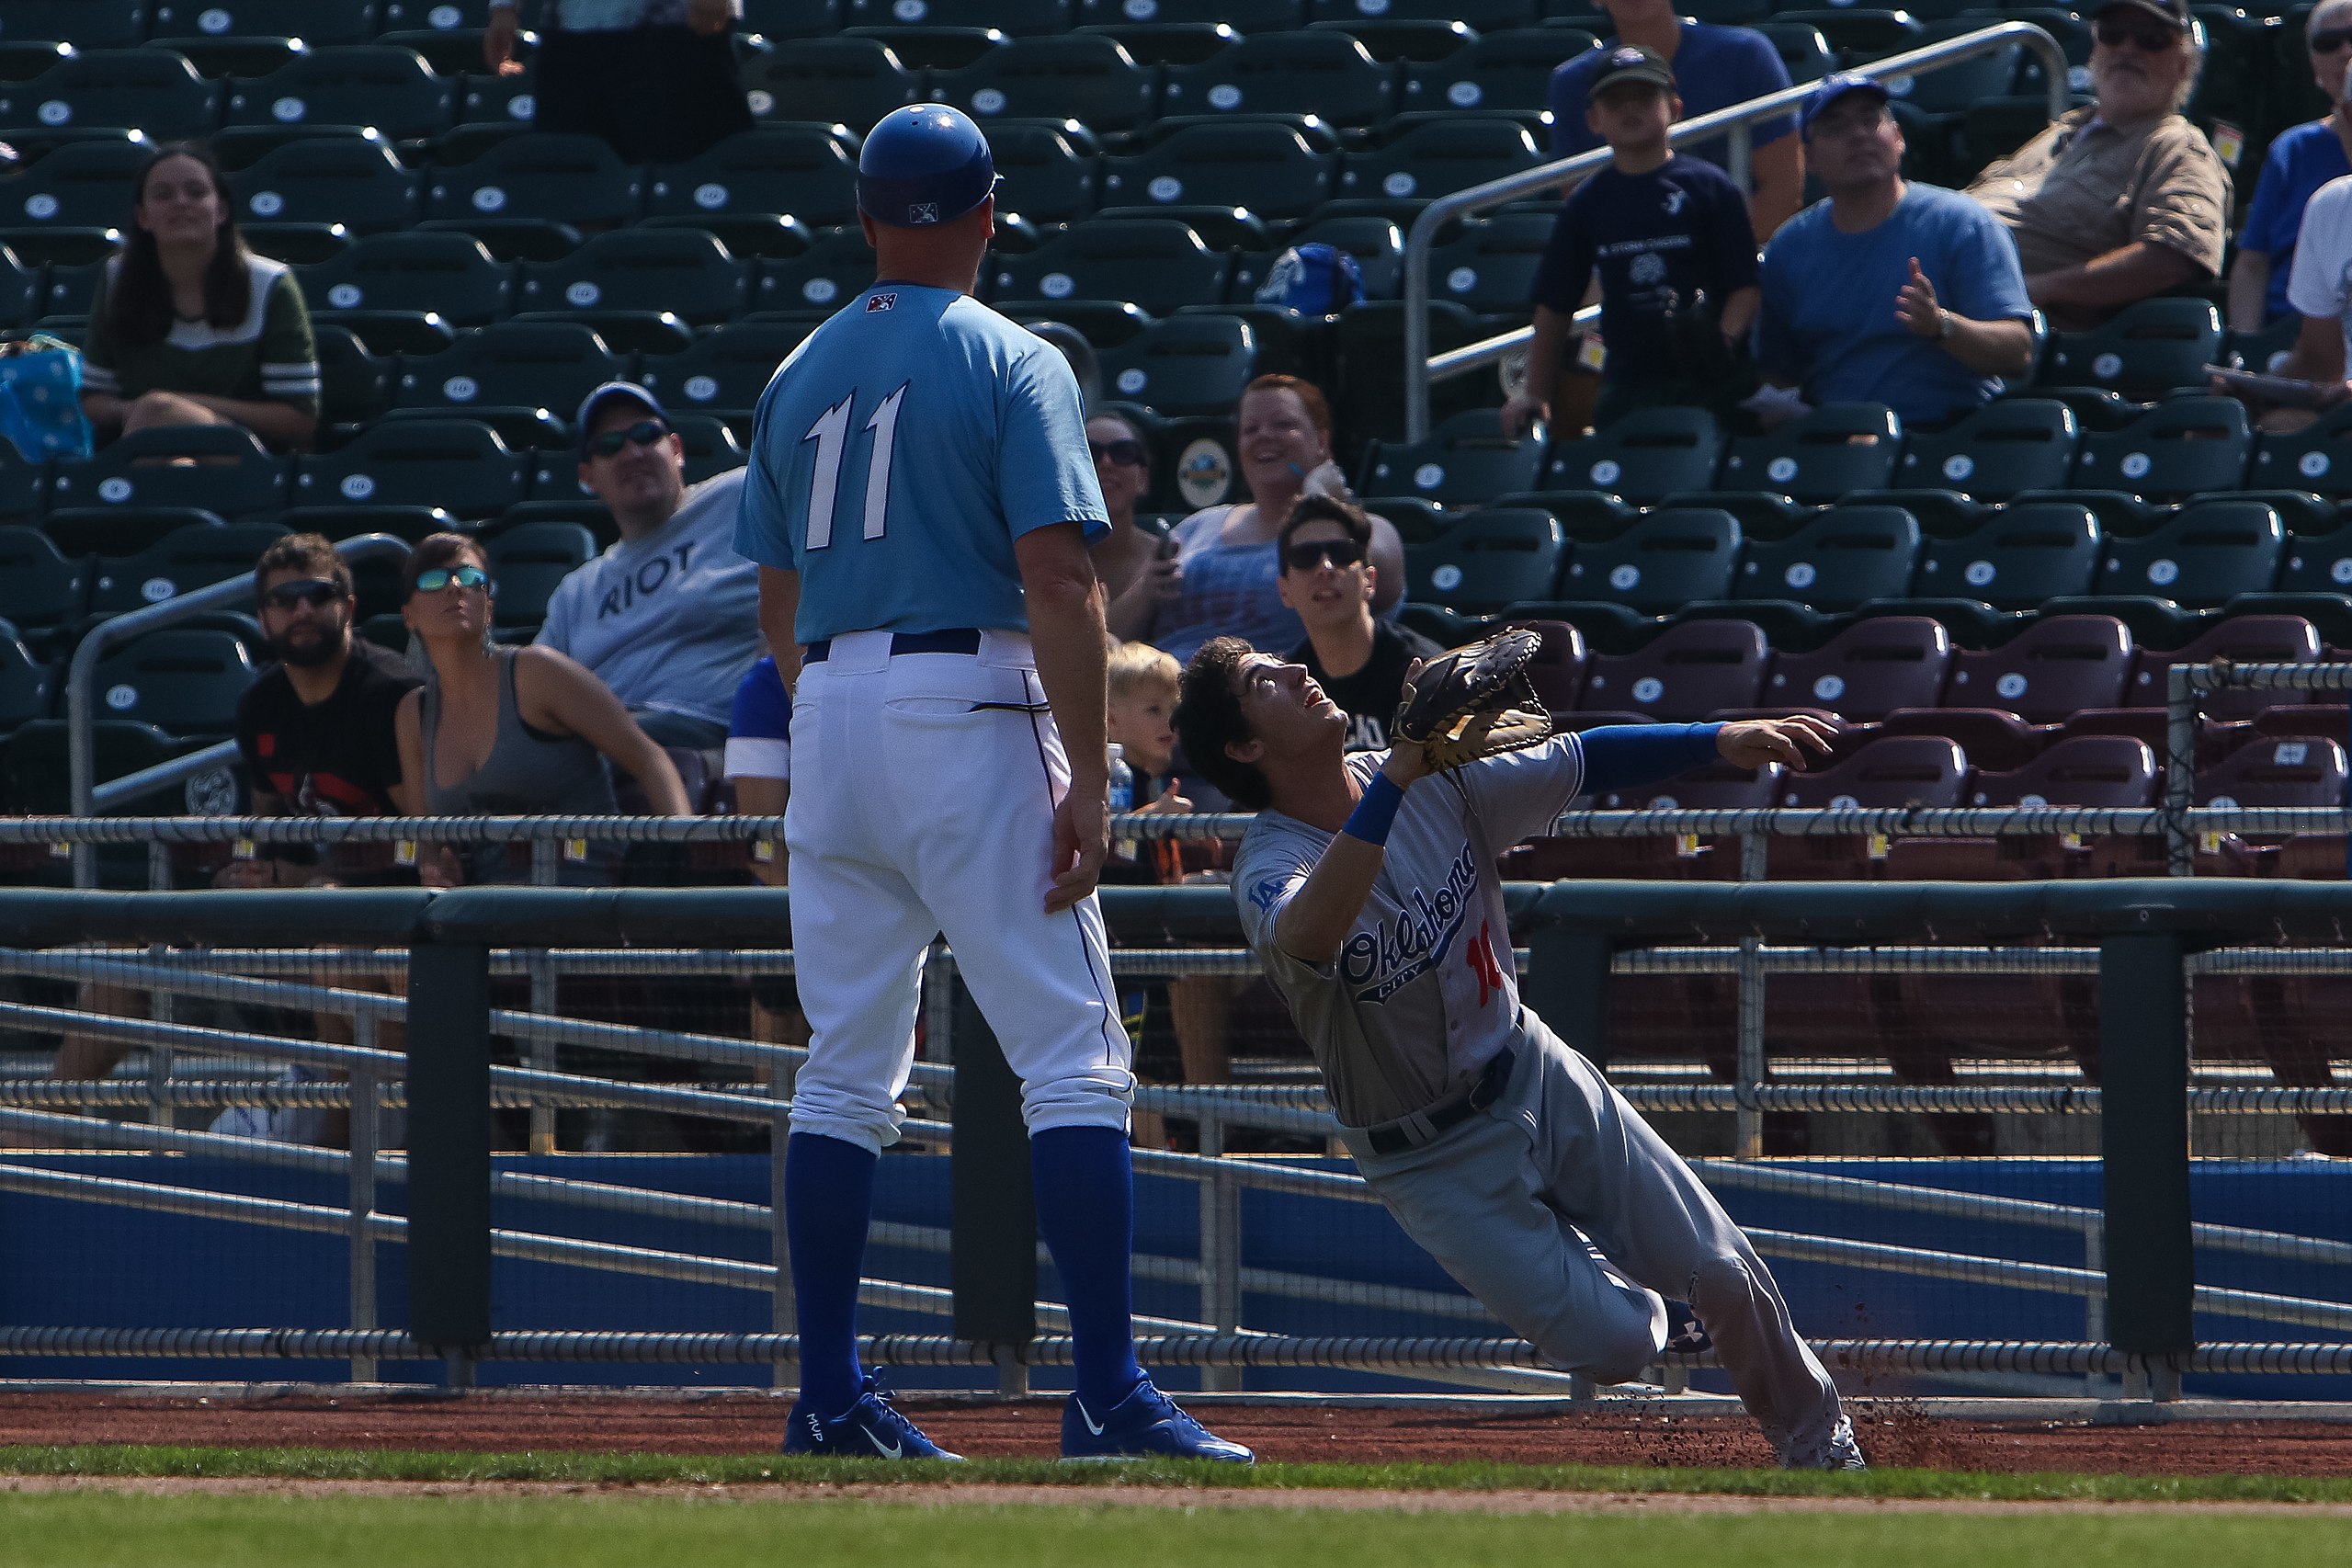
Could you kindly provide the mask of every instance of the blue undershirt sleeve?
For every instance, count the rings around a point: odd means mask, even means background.
[[[1585,760],[1584,792],[1600,794],[1636,785],[1661,780],[1721,760],[1715,741],[1722,725],[1711,722],[1683,724],[1611,725],[1585,731],[1579,735]]]

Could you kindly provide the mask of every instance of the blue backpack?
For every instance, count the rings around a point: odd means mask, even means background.
[[[1255,297],[1256,302],[1282,307],[1301,315],[1329,315],[1365,299],[1359,267],[1352,256],[1327,244],[1311,243],[1286,249],[1274,264]]]

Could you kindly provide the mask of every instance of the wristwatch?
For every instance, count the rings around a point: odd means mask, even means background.
[[[1938,315],[1938,330],[1937,335],[1939,341],[1951,339],[1955,331],[1955,318],[1949,309],[1939,307]]]

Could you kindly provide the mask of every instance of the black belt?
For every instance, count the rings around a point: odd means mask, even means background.
[[[1397,1154],[1428,1142],[1438,1134],[1494,1103],[1506,1088],[1515,1062],[1515,1054],[1506,1049],[1492,1060],[1473,1085],[1413,1116],[1365,1129],[1364,1137],[1375,1153]]]
[[[982,633],[976,629],[952,629],[921,633],[892,633],[890,652],[892,656],[916,653],[948,653],[976,654],[980,648]],[[829,658],[832,638],[815,640],[804,647],[803,665],[823,662]]]

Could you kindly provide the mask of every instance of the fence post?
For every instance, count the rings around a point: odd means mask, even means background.
[[[378,1274],[373,1226],[377,1205],[376,1165],[380,1149],[380,1079],[373,1066],[359,1066],[351,1073],[348,1118],[349,1165],[347,1195],[350,1211],[347,1274],[349,1326],[354,1329],[378,1328]],[[378,1042],[377,1018],[356,1009],[352,1016],[354,1045],[364,1050],[375,1049]],[[378,1375],[377,1360],[371,1357],[354,1357],[350,1363],[350,1377],[357,1382],[373,1382]]]
[[[2098,997],[2107,1333],[2116,1349],[2176,1366],[2195,1346],[2193,1318],[2194,1264],[2188,1162],[2188,987],[2185,966],[2187,944],[2177,933],[2108,937],[2101,944]]]
[[[1240,1259],[1240,1192],[1222,1166],[1225,1128],[1220,1113],[1205,1111],[1199,1120],[1200,1154],[1220,1163],[1208,1169],[1199,1186],[1200,1267],[1200,1312],[1202,1320],[1222,1336],[1237,1334],[1241,1323]],[[1208,1366],[1201,1370],[1203,1391],[1230,1392],[1242,1388],[1241,1368]]]
[[[472,1358],[487,1346],[491,1335],[489,948],[481,942],[441,942],[420,938],[411,944],[405,1069],[408,1095],[408,1312],[410,1334],[447,1357],[453,1383],[471,1383]]]
[[[1529,932],[1529,964],[1521,986],[1522,1000],[1563,1041],[1605,1071],[1608,1056],[1608,1017],[1613,943],[1601,934],[1559,925],[1544,925]]]
[[[1021,1086],[990,1026],[960,980],[954,989],[950,1267],[954,1335],[997,1347],[1001,1392],[1026,1392],[1028,1373],[1024,1357],[1036,1333],[1037,1246],[1028,1138],[1021,1113]]]
[[[2194,875],[2194,846],[2186,814],[2194,801],[2195,759],[2200,687],[2191,677],[2199,667],[2182,664],[2171,665],[2168,672],[2166,750],[2164,778],[2164,823],[2169,875],[2185,877]]]

